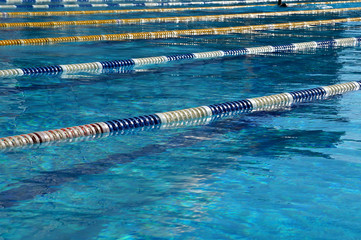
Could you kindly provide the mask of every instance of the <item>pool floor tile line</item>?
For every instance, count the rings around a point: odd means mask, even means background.
[[[94,25],[115,24],[119,25],[140,24],[153,23],[184,22],[207,21],[224,21],[225,19],[244,18],[255,18],[273,16],[281,16],[313,14],[317,14],[336,13],[350,11],[360,11],[361,7],[354,7],[350,8],[342,8],[328,9],[308,10],[291,11],[273,12],[263,12],[247,13],[233,14],[211,15],[189,16],[168,17],[142,18],[120,19],[91,20],[73,21],[61,21],[39,22],[22,22],[4,23],[0,23],[0,28],[15,28],[40,27],[53,27],[66,26],[89,25]]]
[[[83,137],[105,134],[151,126],[166,126],[173,123],[177,123],[199,119],[209,119],[212,117],[221,115],[225,116],[241,112],[267,111],[285,107],[289,107],[293,104],[318,99],[322,99],[352,91],[356,91],[360,89],[361,85],[361,81],[356,82],[349,82],[303,90],[260,97],[234,101],[191,108],[154,114],[122,119],[118,119],[102,122],[92,123],[83,125],[50,130],[0,138],[0,149],[10,149],[35,144],[39,144]]]
[[[226,50],[221,50],[205,52],[192,53],[176,54],[164,56],[160,56],[140,58],[136,58],[121,60],[115,60],[96,62],[73,64],[69,64],[46,66],[34,67],[0,70],[0,77],[10,77],[43,74],[52,74],[50,75],[65,73],[75,73],[85,71],[93,71],[100,72],[106,69],[116,69],[126,67],[140,66],[186,60],[193,60],[223,58],[253,54],[282,52],[307,50],[323,48],[332,48],[341,47],[356,46],[361,43],[361,37],[354,37],[350,38],[345,38],[320,41],[316,41],[296,43],[280,45],[255,47]]]

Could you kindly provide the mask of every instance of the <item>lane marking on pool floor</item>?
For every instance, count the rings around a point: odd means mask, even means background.
[[[226,116],[244,112],[267,111],[288,107],[294,104],[307,101],[322,99],[352,91],[356,91],[360,89],[361,85],[361,81],[357,82],[350,82],[296,91],[260,97],[234,101],[191,108],[129,118],[112,120],[103,122],[99,122],[82,125],[51,130],[35,132],[31,133],[0,138],[0,149],[5,149],[30,145],[35,144],[43,144],[49,142],[59,141],[106,134],[110,134],[127,130],[145,127],[160,126],[160,128],[175,124],[184,125],[185,122],[200,120],[204,123],[210,122],[213,118],[217,119]]]
[[[361,17],[357,17],[355,18],[348,18],[325,20],[295,22],[281,23],[256,25],[227,27],[217,28],[195,29],[175,30],[167,31],[145,32],[130,33],[110,34],[97,35],[79,36],[38,38],[30,39],[22,39],[0,40],[0,46],[29,45],[38,44],[42,45],[47,44],[70,42],[84,42],[113,41],[143,39],[156,39],[179,38],[183,36],[220,35],[249,32],[255,30],[278,29],[289,29],[331,24],[350,22],[361,22]]]
[[[265,4],[261,5],[259,4],[257,5],[245,5],[227,6],[205,7],[178,8],[169,8],[147,9],[131,9],[109,10],[103,10],[81,11],[50,11],[28,12],[0,12],[0,17],[7,17],[30,16],[54,16],[77,15],[82,15],[105,14],[123,14],[128,13],[161,12],[168,12],[191,11],[214,10],[229,10],[242,8],[259,7],[274,6],[278,6],[275,4]],[[361,2],[361,0],[349,0],[345,1],[336,1],[314,2],[292,3],[288,3],[288,6],[315,5],[335,4],[352,3],[357,3]],[[9,8],[13,9],[20,8],[21,5],[8,5],[5,7],[0,6],[0,8]],[[52,8],[48,5],[36,5],[36,9],[43,8]],[[69,7],[77,8],[81,5],[74,5],[68,4],[63,6],[64,8]],[[61,8],[61,5],[57,6]],[[90,5],[95,5],[93,4],[87,4]],[[32,6],[31,4],[27,6]]]
[[[191,60],[210,59],[232,57],[252,54],[271,53],[307,50],[323,48],[331,48],[355,46],[360,45],[361,41],[361,37],[354,37],[350,38],[346,38],[318,41],[305,42],[279,45],[244,48],[225,50],[221,50],[193,53],[176,54],[164,56],[155,56],[151,57],[126,59],[84,63],[55,65],[35,67],[22,68],[0,70],[0,77],[9,77],[44,74],[78,73],[84,71],[96,71],[97,73],[102,72],[98,70],[109,69],[116,69],[125,67],[140,66],[185,60]]]
[[[153,23],[180,22],[208,21],[224,21],[225,19],[244,18],[255,18],[271,16],[282,16],[302,14],[317,14],[334,13],[350,11],[357,11],[361,10],[361,7],[354,7],[352,8],[321,9],[317,10],[291,11],[275,12],[267,12],[232,14],[213,15],[191,16],[166,17],[146,18],[118,19],[94,20],[72,21],[62,21],[40,22],[30,22],[4,23],[0,23],[0,28],[10,28],[19,27],[23,28],[28,27],[54,27],[74,25],[92,25],[115,24],[120,25]]]

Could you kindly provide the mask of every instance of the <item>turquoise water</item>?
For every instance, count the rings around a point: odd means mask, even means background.
[[[358,239],[361,234],[360,198],[361,194],[361,123],[360,92],[352,92],[341,96],[295,106],[291,109],[238,115],[202,126],[190,126],[172,129],[156,129],[84,141],[12,150],[0,153],[0,239]],[[3,78],[0,82],[0,137],[6,136],[199,106],[315,87],[360,80],[361,64],[361,47],[351,47],[313,51],[236,57],[226,59],[178,62],[130,69],[122,73],[97,74],[93,73],[82,73],[53,76],[49,75]],[[17,68],[121,59],[290,43],[360,36],[360,23],[345,23],[304,29],[259,31],[254,33],[216,36],[192,36],[176,39],[111,42],[67,43],[50,45],[0,47],[0,69]],[[245,25],[361,16],[356,12],[337,14],[313,15],[228,20],[224,22],[205,22],[133,25],[129,26],[88,26],[56,28],[1,30],[1,39],[80,35]],[[130,14],[125,17],[202,15],[207,12],[181,12],[176,14]],[[233,10],[239,12],[280,11],[275,7]],[[70,17],[44,18],[34,17],[32,21],[66,20]],[[119,18],[109,16],[74,17],[70,19]],[[28,20],[27,18],[1,19],[2,22]],[[308,9],[325,7],[316,5]],[[220,14],[230,12],[216,11]]]

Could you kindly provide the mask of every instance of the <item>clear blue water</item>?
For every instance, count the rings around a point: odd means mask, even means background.
[[[361,123],[360,92],[352,92],[342,96],[295,106],[290,110],[239,115],[202,126],[191,126],[173,129],[158,129],[80,142],[63,143],[35,148],[18,149],[0,153],[0,239],[240,239],[359,239],[361,234],[360,198],[361,194]],[[352,47],[293,53],[271,54],[212,60],[182,62],[138,68],[124,73],[95,74],[83,73],[54,76],[41,76],[2,78],[0,82],[0,137],[173,110],[359,80],[361,71],[361,47]],[[252,33],[217,36],[191,36],[178,39],[111,42],[70,43],[39,46],[13,46],[0,48],[0,69],[99,61],[215,50],[360,36],[360,23],[346,23],[337,25],[288,30],[271,30]],[[1,30],[1,39],[78,35],[243,25],[360,16],[357,12],[350,13],[229,20],[225,22],[202,22],[171,24],[150,24],[126,26],[87,26],[50,29],[13,29]],[[264,8],[259,7],[231,12],[255,12],[280,10],[274,7]],[[65,17],[47,18],[35,17],[31,21],[66,20],[71,18]],[[110,16],[71,17],[72,19],[115,18]],[[173,15],[200,15],[204,12],[181,12]],[[28,20],[27,18],[1,19],[2,22]],[[161,16],[157,14],[130,15],[126,17]],[[323,7],[317,5],[306,9]],[[10,197],[17,201],[6,201]]]

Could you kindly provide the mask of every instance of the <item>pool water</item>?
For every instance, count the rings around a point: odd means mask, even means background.
[[[358,239],[361,234],[360,198],[361,194],[361,93],[351,92],[340,96],[296,105],[291,108],[269,112],[247,113],[217,120],[204,125],[131,132],[124,134],[83,141],[68,142],[14,149],[0,153],[0,239],[242,239]],[[0,133],[1,137],[200,106],[360,80],[361,68],[361,48],[356,46],[308,51],[253,55],[219,59],[192,60],[132,68],[120,72],[27,76],[0,78]],[[259,31],[250,33],[208,36],[190,36],[174,39],[64,43],[50,45],[2,46],[0,52],[0,69],[4,69],[101,61],[283,44],[360,36],[361,23],[355,22],[306,28]],[[204,28],[343,18],[360,16],[360,12],[347,12],[338,14],[306,15],[249,19],[229,19],[223,22],[199,22],[131,25],[71,26],[60,28],[35,28],[1,29],[1,39],[67,36],[195,28]],[[2,18],[0,22],[54,21],[165,16],[184,16],[246,12],[285,11],[276,7],[258,7],[233,10],[113,15],[15,18]],[[321,9],[326,5],[311,5],[292,9]],[[339,4],[326,7],[349,7],[361,4]]]

